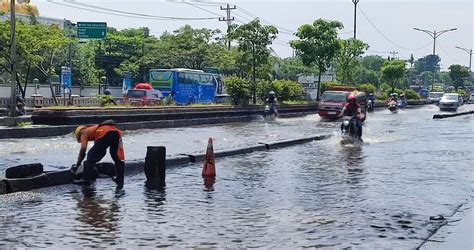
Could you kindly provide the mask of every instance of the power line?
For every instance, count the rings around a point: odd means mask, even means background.
[[[165,16],[158,16],[139,13],[124,11],[113,9],[98,6],[84,3],[81,3],[76,0],[62,0],[65,2],[72,4],[90,8],[113,12],[123,14],[134,15],[142,17],[146,17],[159,18],[167,19],[186,20],[200,20],[215,19],[218,17],[185,17]]]
[[[281,33],[288,33],[293,34],[296,32],[289,29],[282,27],[262,18],[261,18],[254,14],[249,11],[246,10],[241,7],[238,7],[237,10],[238,10],[249,16],[253,18],[256,18],[264,22],[274,26],[278,28],[279,29]]]
[[[460,61],[460,59],[452,57],[444,48],[438,40],[438,44],[439,48],[441,48],[442,51],[451,59],[456,61]]]
[[[365,13],[359,5],[358,7],[359,9],[363,15],[371,25],[382,37],[393,45],[401,49],[411,51],[420,50],[425,48],[432,44],[431,43],[431,42],[426,45],[419,48],[407,48],[399,45],[394,42],[381,32],[370,19]]]
[[[132,18],[144,19],[151,20],[210,20],[219,18],[217,17],[183,17],[161,16],[157,16],[138,13],[128,12],[101,7],[87,4],[79,3],[72,1],[66,1],[71,4],[55,2],[57,0],[46,0],[50,3],[71,8],[92,12],[110,15],[117,16]]]

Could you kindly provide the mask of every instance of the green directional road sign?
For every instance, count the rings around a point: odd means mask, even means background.
[[[106,37],[107,29],[107,23],[105,22],[78,22],[77,25],[77,37],[81,39],[102,39]]]

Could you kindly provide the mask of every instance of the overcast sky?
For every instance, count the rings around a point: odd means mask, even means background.
[[[474,48],[473,28],[473,0],[359,0],[357,12],[357,37],[370,45],[367,54],[376,54],[387,57],[390,51],[398,52],[397,57],[408,59],[412,53],[416,59],[432,53],[434,40],[427,34],[413,30],[414,27],[434,31],[457,28],[457,30],[443,34],[437,39],[436,52],[442,59],[441,65],[444,70],[452,64],[469,65],[469,54],[454,47]],[[105,21],[110,26],[118,28],[149,27],[153,34],[158,36],[165,31],[172,31],[186,24],[199,28],[208,28],[226,30],[226,23],[217,21],[217,17],[225,15],[225,11],[220,10],[219,5],[224,6],[225,1],[141,0],[117,1],[107,0],[31,0],[39,7],[40,15],[76,21]],[[349,38],[353,36],[354,5],[351,0],[275,0],[236,0],[228,2],[238,8],[230,13],[238,24],[259,17],[263,23],[276,26],[280,31],[277,41],[272,46],[279,57],[290,57],[293,51],[287,42],[295,38],[292,34],[301,25],[322,18],[341,21],[345,28],[340,31],[340,38]],[[158,20],[155,16],[198,18],[208,17],[216,19],[204,20]],[[120,11],[112,13],[102,8]],[[130,13],[142,14],[133,17]]]

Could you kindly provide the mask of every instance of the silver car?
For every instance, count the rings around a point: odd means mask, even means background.
[[[458,94],[454,93],[446,93],[448,94],[444,94],[438,104],[440,110],[445,110],[456,111],[459,107],[461,105],[460,101],[462,97]]]

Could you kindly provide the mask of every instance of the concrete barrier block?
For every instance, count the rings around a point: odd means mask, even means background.
[[[5,180],[11,191],[12,192],[26,191],[34,189],[52,186],[53,184],[46,174],[42,174],[40,175],[28,178],[6,179]]]
[[[21,178],[33,176],[38,175],[43,173],[43,165],[40,163],[34,163],[32,164],[28,164],[20,165],[12,167],[6,169],[5,176],[7,178]]]
[[[186,165],[190,163],[190,157],[188,156],[173,156],[175,157],[168,158],[166,159],[166,163],[167,167],[174,167],[179,166]]]
[[[8,188],[6,182],[3,181],[5,180],[0,180],[0,195],[5,194],[9,193],[8,192]]]
[[[137,174],[138,173],[143,173],[144,169],[144,164],[145,160],[143,159],[140,160],[128,161],[125,162],[125,175]]]
[[[64,170],[62,171],[51,171],[45,172],[46,175],[49,179],[51,183],[51,186],[61,185],[70,184],[73,182],[73,178],[74,176],[70,170]]]
[[[191,163],[201,162],[204,161],[205,157],[206,157],[205,153],[201,154],[187,154],[187,156],[188,156]]]
[[[237,155],[248,154],[258,151],[264,151],[267,149],[265,145],[258,145],[254,146],[250,146],[248,147],[235,149],[222,151],[216,151],[215,153],[215,157],[218,158],[233,156]]]

